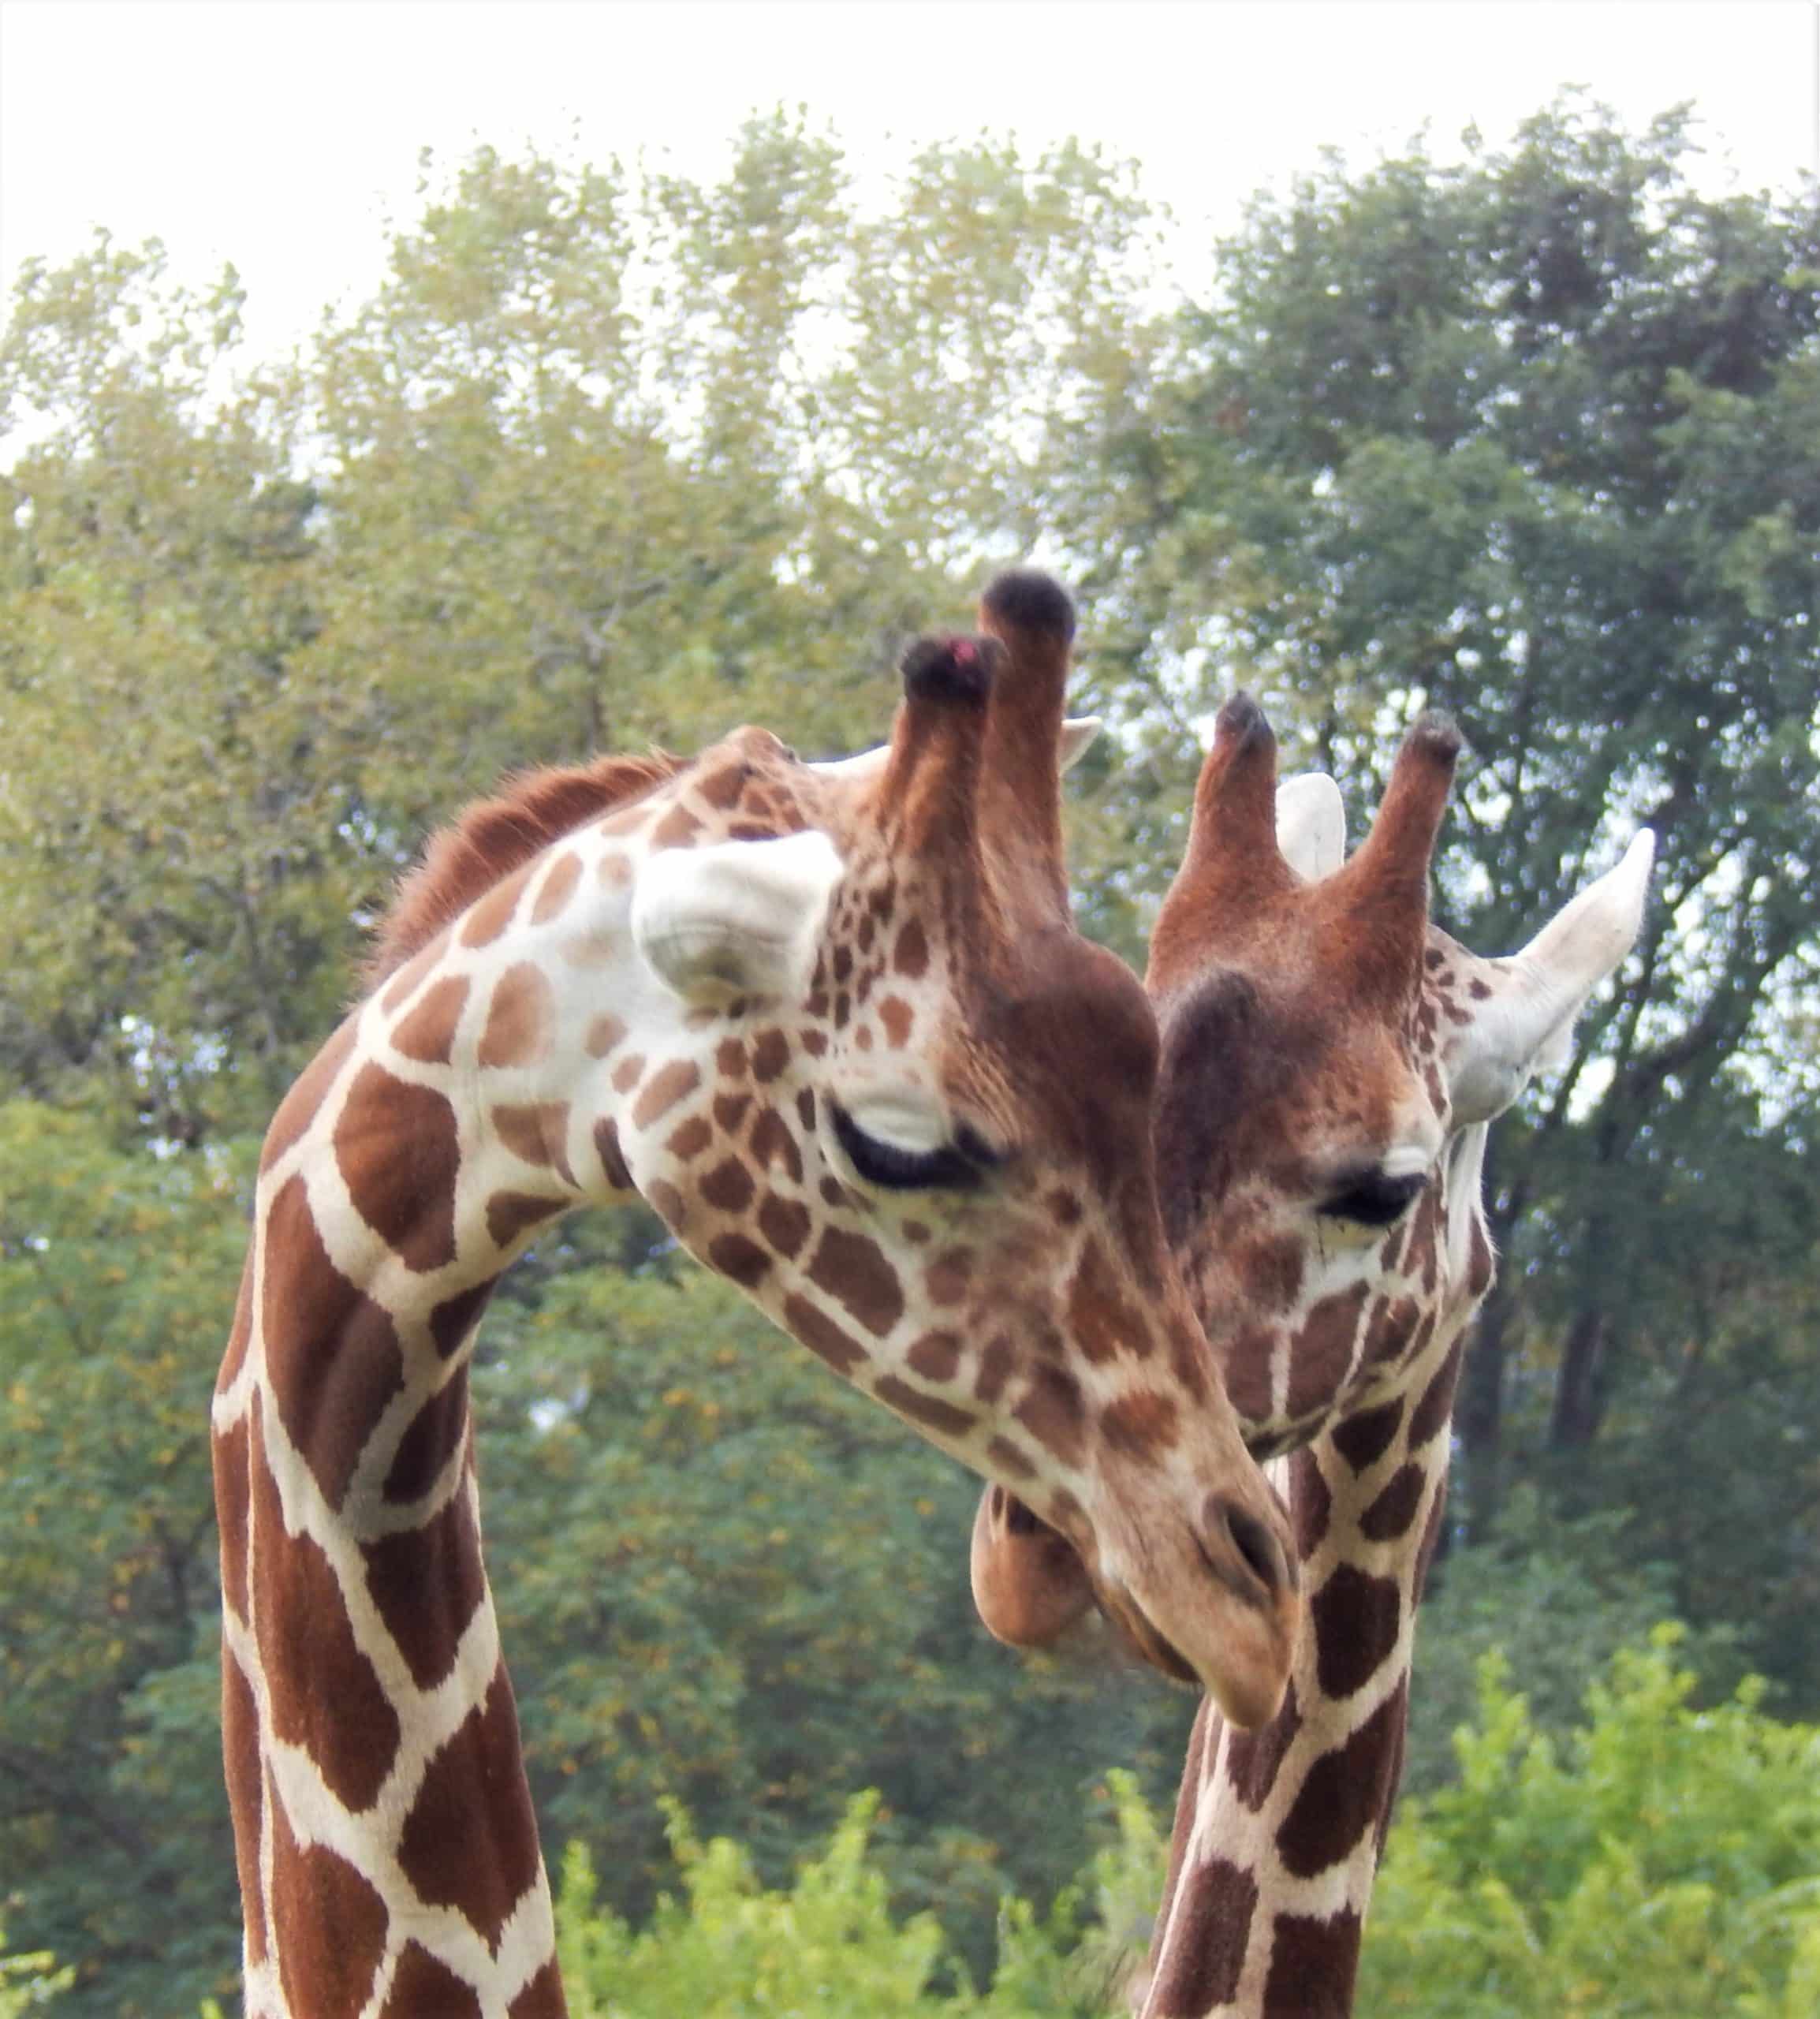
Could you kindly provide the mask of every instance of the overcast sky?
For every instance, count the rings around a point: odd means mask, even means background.
[[[1196,284],[1214,228],[1230,226],[1247,192],[1311,162],[1323,144],[1363,153],[1430,126],[1440,151],[1471,121],[1495,140],[1568,82],[1585,84],[1637,124],[1680,99],[1696,103],[1712,155],[1706,181],[1785,187],[1814,162],[1820,13],[1813,0],[1725,0],[1725,4],[904,4],[891,0],[799,4],[561,4],[334,0],[0,0],[0,266],[71,255],[98,224],[129,242],[156,233],[185,278],[205,279],[231,259],[249,290],[249,334],[260,352],[288,345],[332,299],[361,297],[379,278],[385,217],[411,215],[421,148],[453,162],[479,140],[508,151],[528,140],[593,159],[668,152],[672,167],[711,174],[748,112],[787,102],[831,123],[862,167],[886,169],[916,144],[993,129],[1038,144],[1072,133],[1140,160],[1147,189],[1177,211],[1180,277]]]

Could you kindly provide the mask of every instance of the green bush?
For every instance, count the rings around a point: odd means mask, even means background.
[[[680,1806],[666,1804],[671,1846],[683,1875],[683,1896],[663,1896],[647,1926],[636,1931],[598,1901],[597,1879],[586,1845],[572,1842],[563,1861],[557,1902],[559,1954],[574,2019],[792,2019],[863,2012],[871,2019],[1087,2019],[1111,2007],[1122,1972],[1143,1941],[1162,1875],[1164,1846],[1150,1812],[1128,1775],[1109,1776],[1118,1836],[1042,1916],[1014,1895],[1001,1903],[998,1966],[990,1991],[978,1992],[932,1912],[894,1920],[886,1876],[867,1857],[879,1797],[871,1791],[851,1800],[822,1857],[803,1864],[789,1890],[766,1890],[747,1852],[725,1838],[701,1844]]]
[[[1459,1782],[1405,1808],[1392,1832],[1373,1907],[1358,2002],[1362,2012],[1447,2014],[1449,2019],[1684,2019],[1719,2013],[1747,2019],[1807,2019],[1820,2008],[1820,1728],[1776,1722],[1760,1711],[1761,1683],[1749,1679],[1719,1708],[1692,1707],[1693,1675],[1674,1662],[1679,1628],[1658,1626],[1646,1647],[1621,1649],[1587,1697],[1587,1722],[1562,1747],[1535,1728],[1527,1700],[1508,1688],[1506,1661],[1495,1652],[1482,1661],[1478,1725],[1456,1734]]]
[[[1496,1651],[1481,1662],[1477,1722],[1455,1734],[1460,1780],[1399,1815],[1374,1901],[1356,2005],[1359,2013],[1464,2019],[1807,2019],[1820,2010],[1820,1730],[1769,1719],[1752,1680],[1716,1709],[1693,1707],[1694,1676],[1675,1659],[1681,1629],[1662,1625],[1643,1644],[1620,1650],[1587,1696],[1584,1722],[1561,1742],[1538,1729]],[[1111,1776],[1116,1836],[1044,1915],[1014,1896],[1001,1904],[998,1965],[988,1989],[976,1990],[934,1913],[893,1918],[887,1879],[867,1845],[879,1809],[875,1794],[854,1799],[820,1857],[802,1866],[789,1890],[765,1890],[746,1852],[724,1838],[702,1845],[678,1808],[667,1812],[683,1885],[637,1932],[599,1903],[586,1847],[573,1844],[564,1864],[557,1912],[563,1968],[576,2019],[789,2019],[863,2011],[871,2019],[1087,2019],[1124,2010],[1121,1980],[1146,1944],[1165,1848],[1157,1823],[1128,1777]]]

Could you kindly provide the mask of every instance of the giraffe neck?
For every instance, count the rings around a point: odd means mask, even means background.
[[[1233,1343],[1259,1407],[1247,1417],[1262,1442],[1307,1437],[1270,1469],[1290,1505],[1310,1613],[1282,1708],[1259,1731],[1237,1733],[1203,1703],[1180,1789],[1168,1875],[1150,1959],[1146,2019],[1344,2019],[1351,2013],[1363,1928],[1402,1767],[1416,1610],[1445,1503],[1452,1407],[1466,1329],[1490,1281],[1490,1252],[1478,1202],[1484,1129],[1464,1131],[1420,1215],[1386,1251],[1389,1266],[1368,1293],[1315,1301],[1280,1337]]]
[[[692,1028],[630,962],[627,914],[639,856],[707,828],[688,780],[546,850],[446,928],[347,1019],[280,1107],[261,1162],[252,1248],[212,1414],[224,1572],[224,1744],[244,1913],[247,2009],[254,2019],[440,2013],[540,2019],[562,2013],[550,1905],[481,1545],[466,1375],[475,1329],[497,1278],[535,1236],[572,1207],[628,1192],[628,1155],[658,1168],[714,1093],[711,1019]]]

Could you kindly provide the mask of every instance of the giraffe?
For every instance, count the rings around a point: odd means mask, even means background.
[[[1137,980],[1068,923],[1055,756],[1074,613],[1046,576],[1013,570],[987,589],[978,636],[919,640],[904,659],[904,696],[889,745],[875,756],[818,770],[759,729],[740,729],[693,761],[615,759],[533,775],[434,841],[383,927],[367,992],[279,1106],[263,1151],[251,1248],[211,1414],[224,1595],[223,1745],[243,1901],[248,2014],[533,2019],[564,2010],[545,1876],[481,1549],[466,1370],[478,1323],[499,1275],[561,1214],[639,1193],[676,1237],[834,1370],[989,1479],[1013,1486],[1076,1546],[1083,1577],[1153,1659],[1209,1689],[1241,1726],[1266,1720],[1280,1702],[1300,1613],[1285,1513],[1244,1447],[1164,1236],[1149,1136],[1158,1032]]]
[[[1486,1131],[1538,1070],[1564,1062],[1579,1009],[1628,952],[1639,929],[1654,843],[1647,831],[1514,957],[1479,960],[1428,922],[1429,866],[1460,741],[1444,719],[1424,717],[1404,740],[1370,838],[1348,861],[1338,791],[1318,775],[1276,788],[1275,745],[1261,712],[1241,696],[1224,709],[1198,786],[1185,860],[1158,920],[1146,981],[1164,1031],[1156,1139],[1166,1222],[1247,1436],[1289,1498],[1309,1609],[1285,1704],[1265,1727],[1241,1733],[1204,1702],[1192,1732],[1142,2010],[1158,2018],[1342,2019],[1351,2010],[1363,1923],[1400,1772],[1415,1610],[1442,1518],[1454,1390],[1467,1327],[1493,1281],[1494,1257],[1480,1200]],[[1086,1615],[1093,1599],[1069,1541],[994,1484],[982,1499],[972,1547],[975,1595],[991,1630],[1017,1644],[1054,1644]]]

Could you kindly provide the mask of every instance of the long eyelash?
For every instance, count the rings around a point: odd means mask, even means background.
[[[968,1189],[977,1186],[985,1174],[998,1159],[972,1129],[962,1126],[954,1143],[927,1151],[911,1151],[866,1134],[842,1108],[830,1101],[829,1109],[837,1138],[856,1172],[868,1181],[886,1189]]]

